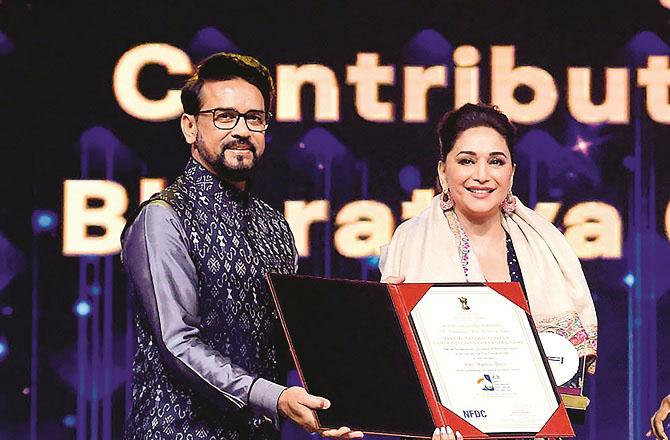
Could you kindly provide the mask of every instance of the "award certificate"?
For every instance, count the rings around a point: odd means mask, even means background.
[[[410,317],[429,370],[440,403],[484,433],[524,432],[537,433],[558,408],[555,389],[550,380],[529,319],[523,309],[486,285],[472,286],[437,286],[430,288],[412,310]]]
[[[268,281],[298,374],[308,392],[329,398],[333,405],[326,411],[316,411],[315,416],[320,430],[345,426],[368,433],[429,439],[435,427],[448,425],[468,439],[566,438],[574,435],[565,406],[558,393],[521,286],[517,283],[389,284],[288,275],[270,274]]]

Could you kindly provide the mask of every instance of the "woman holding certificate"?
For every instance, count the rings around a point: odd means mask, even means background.
[[[520,202],[512,193],[515,166],[513,159],[515,128],[497,108],[485,105],[468,104],[444,115],[437,128],[441,156],[437,169],[442,193],[433,198],[429,207],[416,217],[401,224],[395,232],[391,243],[382,250],[380,265],[383,280],[390,283],[413,282],[494,282],[519,281],[524,288],[533,318],[539,332],[555,333],[569,340],[586,363],[589,373],[595,372],[597,319],[591,295],[578,259],[561,233],[552,224]]]

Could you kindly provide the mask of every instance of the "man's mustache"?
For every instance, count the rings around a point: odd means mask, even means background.
[[[235,140],[224,144],[222,150],[223,151],[230,149],[235,149],[244,148],[250,150],[255,156],[256,150],[255,145],[249,141],[240,139],[241,140]]]

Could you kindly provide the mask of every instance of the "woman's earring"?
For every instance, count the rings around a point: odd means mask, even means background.
[[[501,205],[501,209],[503,213],[509,216],[510,215],[515,211],[516,207],[516,199],[513,195],[511,191],[510,191],[503,201]]]
[[[450,197],[450,193],[448,187],[447,189],[443,191],[442,196],[440,202],[440,206],[443,211],[447,211],[448,210],[453,209],[454,205],[452,198]]]

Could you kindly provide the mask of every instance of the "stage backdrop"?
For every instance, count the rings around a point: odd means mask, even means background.
[[[668,142],[670,72],[667,1],[627,2],[426,2],[293,2],[231,1],[203,2],[82,2],[78,5],[20,1],[0,3],[0,117],[2,128],[0,236],[0,439],[119,439],[130,401],[129,372],[134,351],[131,291],[118,258],[120,232],[126,217],[141,201],[180,173],[190,152],[179,130],[180,103],[177,89],[198,61],[217,50],[252,54],[272,68],[279,96],[268,136],[269,146],[252,189],[288,217],[300,252],[300,274],[377,280],[378,246],[388,242],[396,225],[420,211],[432,197],[438,153],[434,126],[442,113],[468,101],[494,102],[519,125],[514,193],[561,228],[581,260],[594,296],[600,323],[598,372],[587,387],[592,403],[585,426],[577,427],[579,439],[641,438],[659,398],[670,392],[668,326],[670,276]],[[296,428],[288,426],[283,438],[301,438]]]

